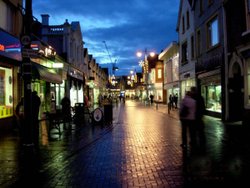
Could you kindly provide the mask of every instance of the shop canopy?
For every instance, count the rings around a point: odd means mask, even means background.
[[[32,63],[32,77],[36,79],[44,80],[44,81],[52,83],[61,84],[62,82],[62,78],[61,74],[56,73],[56,71],[54,69],[48,68],[37,63]]]

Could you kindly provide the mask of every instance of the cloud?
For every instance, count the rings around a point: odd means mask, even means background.
[[[37,0],[33,2],[33,15],[39,19],[41,14],[50,14],[50,25],[63,24],[67,18],[70,22],[75,21],[79,21],[81,26],[85,46],[101,66],[111,66],[111,61],[105,48],[103,41],[106,41],[113,63],[118,58],[117,65],[118,66],[122,67],[124,71],[118,71],[122,74],[127,74],[126,69],[138,67],[138,59],[135,55],[136,51],[145,49],[146,47],[149,51],[153,50],[158,53],[166,47],[172,41],[177,39],[177,34],[175,30],[177,20],[179,1],[175,0],[129,0],[125,1],[109,0],[93,0],[89,1],[79,0],[73,0],[69,1],[63,0],[59,1],[53,0]]]

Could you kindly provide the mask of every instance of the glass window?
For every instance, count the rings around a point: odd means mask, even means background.
[[[191,36],[191,57],[193,60],[195,55],[194,54],[194,36]]]
[[[203,0],[200,0],[200,6],[199,7],[200,11],[200,15],[203,14],[204,9],[203,6]]]
[[[196,45],[197,49],[197,55],[198,57],[201,53],[201,33],[199,29],[197,32],[197,47]]]
[[[182,20],[182,33],[185,33],[185,19],[183,15]]]
[[[162,77],[162,69],[158,69],[157,75],[158,79],[161,79]]]
[[[187,25],[187,29],[189,29],[190,25],[189,11],[187,11],[186,14]]]
[[[12,70],[13,69],[0,67],[0,119],[2,118],[9,117],[13,115],[13,79]]]
[[[9,7],[8,6],[5,2],[1,1],[0,2],[0,10],[1,14],[0,19],[0,27],[7,31],[11,33],[13,32],[13,23],[14,17],[13,19],[14,14],[12,9]]]
[[[182,59],[181,60],[182,64],[185,64],[189,62],[187,62],[188,60],[188,55],[187,46],[187,42],[186,42],[182,44]]]
[[[211,85],[207,86],[207,92],[205,100],[206,100],[206,109],[210,111],[219,112],[221,112],[221,85]]]
[[[216,17],[209,22],[208,23],[207,27],[208,41],[208,48],[212,47],[218,44],[219,43],[219,39],[218,34],[219,36],[218,23],[218,18]]]

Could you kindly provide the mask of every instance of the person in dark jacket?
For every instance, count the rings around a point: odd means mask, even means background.
[[[69,98],[65,95],[65,97],[61,100],[62,112],[64,123],[72,121],[71,120],[71,103]]]
[[[32,94],[32,118],[33,134],[33,141],[36,147],[38,145],[39,139],[39,111],[41,102],[40,98],[37,93],[37,91],[33,91]]]
[[[204,125],[203,117],[205,113],[205,104],[204,99],[200,93],[197,89],[196,87],[191,87],[191,91],[192,95],[196,102],[196,106],[195,123],[197,135],[197,143],[198,143],[200,147],[204,148],[206,143],[206,140],[204,130],[205,126]]]

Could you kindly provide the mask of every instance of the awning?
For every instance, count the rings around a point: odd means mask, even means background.
[[[36,63],[32,63],[32,77],[38,79],[43,80],[47,82],[59,84],[63,83],[62,82],[62,76],[59,74],[55,72],[55,70],[48,68]]]

